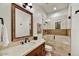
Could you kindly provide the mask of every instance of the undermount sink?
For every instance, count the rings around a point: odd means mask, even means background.
[[[36,41],[30,41],[30,42],[23,45],[22,44],[22,48],[26,48],[26,46],[28,50],[29,49],[36,45]]]
[[[36,44],[36,41],[31,41],[30,44]]]

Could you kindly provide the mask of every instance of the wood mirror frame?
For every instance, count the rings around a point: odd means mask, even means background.
[[[12,18],[11,25],[11,29],[12,41],[17,41],[21,39],[23,39],[27,37],[29,37],[33,35],[33,14],[30,12],[21,7],[14,3],[12,3],[11,6],[11,20]],[[30,35],[28,36],[16,37],[15,34],[16,36],[15,31],[15,24],[16,26],[15,22],[16,18],[15,20],[15,8],[16,8],[30,15],[31,15],[31,22],[30,27],[31,25],[30,29],[31,27],[30,31]]]

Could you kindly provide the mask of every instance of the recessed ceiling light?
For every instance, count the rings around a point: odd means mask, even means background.
[[[56,10],[58,8],[54,7],[53,9]]]

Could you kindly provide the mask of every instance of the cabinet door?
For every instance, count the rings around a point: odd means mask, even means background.
[[[42,48],[42,56],[45,56],[46,52],[45,54],[45,43],[44,43],[41,48]]]
[[[36,50],[36,55],[39,56],[44,56],[45,54],[45,43],[43,43],[43,44],[39,46]]]
[[[45,44],[43,44],[41,45],[28,54],[27,56],[41,56],[45,55]]]
[[[27,56],[37,56],[36,52],[36,48],[35,50],[26,55]]]

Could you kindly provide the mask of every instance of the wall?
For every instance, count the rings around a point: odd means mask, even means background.
[[[43,35],[60,35],[65,36],[69,36],[67,32],[67,29],[60,29],[62,30],[56,29],[44,29],[43,31]]]
[[[46,13],[41,9],[42,8],[33,4],[33,14],[34,18],[33,16],[34,22],[33,26],[34,24],[34,30],[33,28],[34,32],[33,35],[36,36],[42,37],[42,33],[38,34],[37,33],[37,23],[41,24],[42,26],[42,21],[46,19]]]
[[[67,29],[67,19],[68,9],[64,9],[60,11],[54,13],[48,14],[48,19],[46,20],[50,20],[48,22],[48,26],[45,26],[50,29],[55,29],[55,22],[56,22],[60,21],[61,23],[61,29]],[[50,24],[50,28],[49,26]],[[44,28],[45,28],[45,27],[44,26]]]
[[[45,24],[46,21],[43,21],[43,27],[44,29],[49,29],[50,31],[51,29],[55,29],[55,22],[61,22],[60,26],[61,25],[61,28],[62,30],[65,29],[66,31],[63,31],[63,33],[67,32],[67,35],[70,36],[71,35],[71,19],[68,19],[68,16],[70,16],[72,14],[70,13],[71,7],[68,6],[68,8],[56,12],[58,12],[52,13],[47,15],[48,19],[47,19],[47,24]],[[59,31],[60,31],[60,28]],[[45,25],[44,25],[45,24]],[[61,34],[61,33],[60,34]]]
[[[4,3],[0,3],[0,17],[3,18],[6,25],[8,31],[9,41],[11,41],[11,4]]]
[[[79,4],[75,3],[77,4],[73,3],[75,4],[71,4],[72,10],[72,25],[71,30],[72,28],[71,33],[71,49],[72,55],[79,56],[79,13],[75,14],[75,11],[78,10],[79,10]]]

